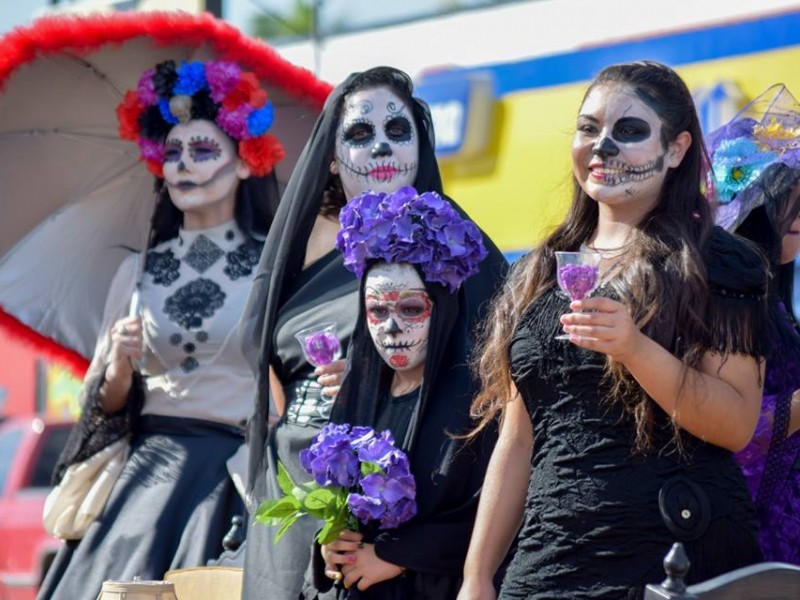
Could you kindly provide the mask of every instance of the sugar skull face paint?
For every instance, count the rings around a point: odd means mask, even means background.
[[[249,171],[238,158],[237,148],[234,142],[212,122],[204,120],[192,120],[185,124],[179,124],[172,128],[165,141],[165,159],[163,170],[166,183],[173,204],[183,212],[195,212],[202,211],[224,202],[235,203],[235,193],[238,182],[249,175]]]
[[[414,268],[407,264],[394,264],[380,263],[371,268],[366,275],[365,288],[365,311],[368,329],[376,349],[385,362],[393,369],[399,371],[407,371],[423,368],[427,352],[432,306],[431,300],[419,275]]]
[[[383,87],[358,91],[347,96],[337,135],[335,147],[335,163],[347,198],[351,198],[367,190],[390,192],[406,185],[412,185],[416,179],[418,168],[419,140],[411,109],[391,91]]]
[[[580,110],[572,146],[573,170],[580,185],[589,196],[598,201],[611,204],[633,198],[657,201],[669,165],[665,162],[668,152],[661,139],[661,120],[655,111],[642,100],[630,86],[616,84],[597,86],[589,92]]]

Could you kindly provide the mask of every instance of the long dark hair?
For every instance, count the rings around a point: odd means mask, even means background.
[[[393,67],[378,66],[354,75],[344,86],[337,105],[333,107],[340,119],[344,113],[345,101],[348,95],[359,91],[384,87],[390,90],[410,108],[421,137],[425,135],[429,143],[420,145],[420,155],[418,163],[421,168],[433,158],[432,152],[435,145],[432,121],[426,104],[413,96],[413,83],[408,74]],[[337,216],[340,210],[346,203],[346,198],[338,175],[330,174],[319,211],[322,216]],[[423,190],[441,192],[441,184],[438,190]],[[431,156],[424,156],[427,152]],[[421,172],[416,179],[420,179]]]
[[[657,203],[638,225],[617,277],[611,284],[612,289],[630,309],[635,322],[647,335],[682,359],[686,366],[696,366],[708,344],[708,327],[703,319],[709,296],[706,270],[701,252],[713,226],[710,209],[700,190],[704,167],[708,162],[699,122],[690,92],[679,76],[665,65],[648,61],[612,65],[601,71],[587,89],[584,99],[596,86],[629,86],[661,118],[664,149],[684,131],[691,135],[692,142],[680,164],[668,171]],[[503,291],[494,301],[491,316],[486,321],[474,368],[483,385],[472,406],[473,413],[481,419],[479,429],[500,415],[511,396],[512,385],[508,352],[512,336],[529,305],[555,284],[555,251],[576,250],[589,239],[597,226],[598,204],[582,190],[573,175],[573,200],[565,221],[537,248],[514,266]],[[611,385],[610,402],[620,402],[634,418],[636,426],[635,449],[643,451],[650,447],[653,424],[653,403],[623,365],[607,359],[606,376]]]

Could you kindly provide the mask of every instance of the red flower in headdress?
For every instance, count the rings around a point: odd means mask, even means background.
[[[125,95],[123,102],[119,104],[116,111],[119,123],[119,135],[121,139],[137,141],[140,135],[139,117],[144,109],[144,106],[135,90],[129,90]]]
[[[244,140],[239,142],[239,156],[249,167],[253,176],[264,176],[270,173],[273,169],[275,164],[281,161],[285,156],[284,148],[275,136],[269,134]]]
[[[227,95],[223,101],[223,107],[229,111],[233,111],[243,104],[248,104],[256,108],[260,108],[266,103],[267,95],[265,91],[259,87],[259,82],[255,75],[250,72],[243,73],[237,86]]]
[[[163,169],[163,163],[152,159],[145,159],[144,161],[149,172],[156,177],[162,179],[164,178]]]

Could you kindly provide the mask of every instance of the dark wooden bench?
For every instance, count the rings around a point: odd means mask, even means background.
[[[664,567],[667,577],[660,585],[647,584],[643,600],[800,600],[800,567],[784,563],[772,562],[761,563],[738,569],[703,582],[689,586],[685,586],[684,579],[691,565],[681,543],[675,543],[664,560]]]

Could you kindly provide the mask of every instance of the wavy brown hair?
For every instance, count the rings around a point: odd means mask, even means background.
[[[713,226],[709,205],[700,190],[701,177],[708,162],[699,122],[691,95],[686,85],[673,70],[660,63],[642,61],[610,66],[601,71],[587,89],[584,99],[597,86],[627,85],[662,119],[662,143],[665,149],[681,132],[688,131],[693,141],[679,166],[670,169],[664,181],[658,202],[636,227],[629,251],[623,256],[618,275],[610,284],[612,290],[630,309],[635,323],[647,335],[682,359],[686,367],[696,367],[709,342],[709,332],[704,317],[709,295],[707,276],[701,252]],[[555,251],[575,251],[595,232],[598,216],[598,204],[582,190],[573,175],[573,200],[565,221],[537,248],[514,265],[503,289],[494,300],[489,318],[485,322],[472,367],[483,385],[472,405],[472,414],[479,419],[476,432],[502,416],[512,390],[509,356],[511,339],[529,305],[555,284]],[[608,358],[605,378],[612,386],[607,401],[620,404],[634,417],[636,430],[635,449],[643,452],[650,448],[653,423],[653,403],[623,365]],[[673,422],[676,443],[680,443],[677,425]]]

